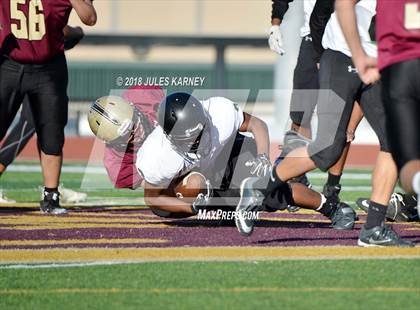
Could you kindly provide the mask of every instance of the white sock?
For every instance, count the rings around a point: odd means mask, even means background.
[[[326,198],[323,194],[320,194],[321,198],[321,202],[320,206],[315,210],[318,211],[322,208],[322,207],[324,203],[325,203],[327,199]]]
[[[417,211],[420,218],[420,172],[417,172],[414,176],[412,185],[414,190],[417,194]]]
[[[414,175],[413,179],[412,184],[412,186],[415,192],[419,195],[420,193],[420,172],[418,172]]]

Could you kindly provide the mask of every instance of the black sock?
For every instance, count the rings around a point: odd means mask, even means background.
[[[386,214],[387,206],[371,201],[369,203],[369,208],[367,218],[365,225],[365,229],[370,229],[377,226],[381,226],[385,219]]]
[[[319,212],[325,216],[329,218],[330,218],[334,210],[336,205],[331,203],[325,202],[321,207],[321,208],[317,210]]]
[[[57,187],[53,188],[44,187],[44,196],[50,193],[54,192],[58,192],[58,188]]]
[[[58,191],[58,187],[52,188],[44,187],[44,192],[50,193],[51,192],[56,192]]]
[[[339,184],[340,183],[341,175],[340,173],[340,175],[336,175],[332,174],[329,171],[328,176],[327,184],[330,186],[335,186]]]

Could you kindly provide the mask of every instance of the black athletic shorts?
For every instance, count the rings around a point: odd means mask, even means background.
[[[320,80],[320,89],[317,106],[318,124],[316,139],[310,144],[308,148],[311,159],[315,162],[318,168],[325,171],[335,164],[341,155],[346,143],[346,134],[347,128],[355,101],[359,102],[364,113],[365,117],[377,135],[380,145],[382,151],[389,152],[390,150],[386,134],[385,115],[385,110],[380,91],[381,91],[380,83],[369,85],[364,85],[360,79],[352,62],[351,58],[340,52],[330,50],[326,50],[323,54],[321,59],[319,76]]]
[[[245,163],[249,160],[255,158],[257,154],[256,142],[253,138],[237,133],[235,139],[226,145],[221,153],[215,161],[215,164],[211,171],[203,171],[204,175],[209,178],[213,187],[213,196],[217,199],[213,199],[212,203],[219,206],[225,204],[225,205],[236,206],[237,202],[239,201],[240,195],[239,191],[241,182],[246,178],[252,176],[250,173],[250,167],[246,167]]]
[[[41,149],[48,154],[45,150],[53,150],[56,154],[64,142],[64,128],[67,122],[68,112],[68,99],[67,95],[68,75],[66,60],[64,54],[60,54],[47,63],[41,64],[20,64],[8,58],[3,57],[0,67],[0,140],[4,137],[18,110],[25,96],[27,96],[30,104]]]
[[[387,122],[387,135],[389,139],[391,147],[391,152],[400,170],[408,161],[420,159],[420,59],[412,60],[394,64],[386,68],[381,72],[382,78],[382,94],[385,105]]]
[[[293,90],[291,98],[290,111],[290,116],[293,122],[306,128],[310,127],[313,112],[317,103],[317,91],[319,88],[318,70],[316,60],[316,53],[312,43],[312,39],[310,35],[303,37],[301,43],[296,67],[295,67],[293,79]]]

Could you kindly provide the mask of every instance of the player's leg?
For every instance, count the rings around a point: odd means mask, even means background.
[[[311,36],[307,34],[302,40],[300,48],[296,67],[295,67],[293,79],[293,89],[290,106],[290,117],[292,121],[291,129],[296,132],[309,139],[312,137],[311,128],[311,121],[313,112],[317,102],[316,90],[319,90],[318,70],[316,62],[314,61],[316,52],[315,54]]]
[[[286,132],[284,138],[281,153],[275,162],[279,162],[285,158],[290,152],[299,147],[305,146],[309,143],[312,136],[311,127],[312,116],[317,102],[317,90],[319,89],[318,70],[317,65],[314,60],[315,54],[312,42],[312,38],[308,35],[303,38],[300,48],[296,67],[295,67],[293,79],[293,90],[290,105],[290,117],[292,121],[291,130]],[[309,181],[305,175],[300,175],[291,181],[298,182],[310,186]]]
[[[360,100],[361,107],[367,120],[377,135],[380,145],[380,150],[372,176],[372,190],[366,222],[362,228],[357,245],[364,246],[412,246],[412,243],[402,239],[389,227],[384,225],[388,203],[396,183],[397,179],[397,168],[390,152],[390,148],[389,141],[386,134],[385,109],[380,93],[381,87],[379,83],[366,88],[362,93]]]
[[[21,105],[23,98],[23,93],[21,87],[21,80],[23,73],[23,67],[20,65],[0,55],[0,142],[5,136],[8,129],[16,115]]]
[[[311,170],[317,167],[323,170],[327,170],[337,162],[341,155],[346,144],[347,136],[347,129],[354,103],[355,92],[357,91],[357,76],[353,76],[347,69],[347,65],[351,59],[340,53],[327,50],[324,54],[321,60],[320,78],[321,90],[318,97],[318,126],[316,139],[306,147],[297,148],[293,151],[277,166],[276,170],[277,174],[281,180],[286,181],[296,176]]]
[[[14,126],[10,132],[2,145],[0,149],[0,175],[6,170],[7,166],[9,166],[20,153],[34,134],[35,132],[35,128],[29,104],[26,97],[22,105],[22,109],[18,123]]]
[[[420,106],[420,88],[419,84],[420,74],[420,59],[413,60],[395,64],[383,70],[382,75],[383,80],[382,95],[385,103],[387,123],[387,133],[390,140],[392,154],[396,161],[400,174],[400,181],[402,186],[406,192],[411,193],[415,191],[415,185],[420,186],[419,184],[414,184],[420,182],[420,128],[419,124]],[[418,181],[414,182],[416,174]],[[417,194],[420,189],[418,187]]]
[[[320,91],[318,98],[318,126],[317,137],[309,146],[295,149],[282,161],[274,169],[266,189],[258,194],[255,189],[256,185],[253,180],[245,181],[241,188],[241,200],[237,207],[237,211],[258,208],[259,203],[263,208],[268,200],[268,207],[280,209],[292,203],[316,210],[332,219],[333,223],[337,223],[336,228],[345,229],[354,225],[355,213],[351,208],[344,204],[340,204],[336,201],[326,200],[323,195],[309,190],[307,191],[298,186],[291,188],[287,181],[294,177],[318,167],[325,171],[337,162],[345,147],[347,136],[347,128],[350,118],[358,86],[358,77],[347,70],[352,60],[343,54],[331,51],[326,51],[321,60],[320,80],[322,89],[326,89],[331,91]],[[252,223],[241,223],[237,224],[239,231],[243,226],[245,231],[252,232]],[[265,197],[265,202],[252,199],[253,195],[257,197]],[[308,204],[307,197],[313,197]],[[277,200],[276,205],[270,202]],[[337,216],[337,221],[333,218]]]
[[[347,136],[346,145],[339,159],[328,171],[328,176],[327,181],[323,189],[323,193],[325,197],[335,199],[339,202],[339,194],[341,190],[341,186],[340,182],[346,161],[351,142],[354,138],[354,133],[358,125],[363,117],[363,113],[358,103],[354,103],[353,109],[347,130]]]
[[[23,99],[23,95],[21,89],[21,83],[20,83],[23,72],[22,67],[8,59],[5,58],[0,55],[0,141],[3,139],[7,132],[9,127],[16,115]],[[7,199],[3,194],[3,191],[0,189],[0,203],[11,203],[15,201]],[[4,172],[3,168],[0,173]]]
[[[18,122],[12,129],[5,140],[0,149],[0,177],[4,173],[6,169],[14,160],[26,145],[35,132],[35,130],[29,105],[25,99],[21,113],[20,118]],[[15,201],[7,198],[3,193],[2,189],[0,189],[0,203],[14,203]]]
[[[32,71],[27,73],[25,78],[29,88],[28,95],[34,119],[39,144],[41,151],[41,164],[43,172],[44,184],[44,198],[41,202],[41,208],[44,212],[59,213],[66,212],[59,206],[59,194],[58,189],[61,171],[62,159],[62,152],[64,144],[64,128],[67,122],[68,110],[67,84],[68,76],[66,61],[64,55],[58,57],[48,64],[44,65],[40,72]]]

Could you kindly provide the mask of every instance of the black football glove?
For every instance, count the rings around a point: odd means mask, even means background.
[[[272,168],[272,165],[267,155],[265,154],[260,154],[255,158],[247,161],[245,164],[246,167],[250,167],[250,174],[255,176],[258,177],[263,177],[268,176]]]

